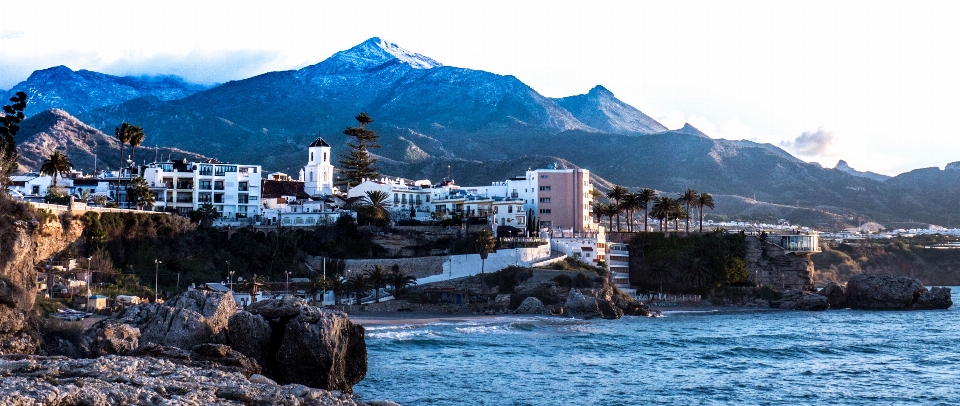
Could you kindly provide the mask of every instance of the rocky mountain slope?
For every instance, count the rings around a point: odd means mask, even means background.
[[[82,170],[86,173],[92,173],[94,169],[103,170],[109,168],[115,169],[119,164],[119,143],[115,137],[107,135],[96,129],[81,122],[64,111],[57,109],[50,109],[36,114],[23,121],[18,136],[19,162],[23,170],[38,170],[44,160],[48,158],[55,150],[68,155],[76,170]],[[143,144],[132,154],[137,162],[152,161],[159,156],[177,159],[202,160],[206,158],[202,155],[174,148],[164,147],[156,148],[150,144],[151,138],[149,133]],[[124,160],[131,156],[131,149],[128,144],[124,149]]]
[[[27,92],[29,103],[24,114],[33,115],[51,108],[63,109],[74,115],[100,107],[118,104],[138,97],[151,96],[164,100],[180,99],[208,87],[190,83],[174,76],[142,77],[121,77],[85,70],[74,71],[65,66],[58,66],[34,72],[27,80],[19,83],[6,93],[3,100],[7,100],[17,91]]]

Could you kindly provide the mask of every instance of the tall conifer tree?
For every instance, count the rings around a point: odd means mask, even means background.
[[[366,179],[377,179],[380,175],[376,166],[377,159],[370,152],[370,148],[379,148],[378,136],[373,130],[369,130],[365,127],[374,120],[362,112],[354,118],[359,122],[359,127],[348,127],[343,133],[354,138],[353,142],[348,143],[350,150],[345,154],[341,154],[340,164],[343,177],[336,182],[338,186],[344,185],[350,188],[357,186]]]

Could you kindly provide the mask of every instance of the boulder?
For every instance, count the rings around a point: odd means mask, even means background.
[[[837,309],[846,307],[846,299],[844,289],[834,282],[829,282],[824,288],[820,290],[819,294],[826,297],[831,308]]]
[[[603,317],[598,301],[595,297],[586,296],[578,289],[571,289],[564,304],[564,313],[571,317],[586,319],[599,318]]]
[[[913,307],[915,309],[946,309],[952,306],[951,289],[946,287],[934,287],[923,293],[921,295]]]
[[[896,310],[911,309],[926,290],[918,279],[906,277],[885,276],[866,274],[860,274],[851,278],[847,285],[845,292],[846,305],[854,309],[877,310]]]
[[[6,335],[15,333],[21,331],[25,324],[25,317],[23,312],[4,304],[0,304],[0,335]]]
[[[84,332],[81,340],[81,347],[86,357],[98,357],[111,354],[124,355],[128,354],[139,347],[140,329],[114,319],[103,319],[92,326]]]
[[[210,342],[212,334],[204,316],[193,310],[170,307],[162,304],[145,304],[128,308],[120,317],[119,321],[140,329],[140,346],[149,343],[188,349],[200,344]]]
[[[195,311],[203,316],[212,336],[211,341],[222,343],[226,341],[226,334],[225,330],[228,325],[228,321],[231,316],[237,312],[237,306],[232,294],[227,294],[218,292],[194,290],[179,295],[166,302],[167,306]]]
[[[359,382],[365,377],[367,369],[367,356],[363,326],[353,324],[345,313],[308,307],[299,316],[289,321],[284,328],[282,340],[276,354],[276,361],[273,378],[282,384],[297,383],[313,387],[351,393],[353,385]]]
[[[253,314],[247,311],[240,311],[230,317],[228,323],[228,340],[232,348],[253,359],[260,365],[263,374],[271,376],[273,363],[271,356],[270,346],[273,334],[273,328],[263,316]]]
[[[605,319],[620,319],[624,315],[624,311],[612,301],[597,298],[596,301],[601,314],[601,317]]]
[[[807,291],[787,290],[782,293],[781,299],[778,303],[778,308],[789,310],[801,310],[812,311],[827,310],[830,306],[827,297],[819,294],[815,294]]]
[[[248,306],[245,310],[255,315],[260,315],[267,319],[273,319],[296,316],[300,314],[301,309],[310,305],[306,300],[290,295],[285,295],[279,299],[271,299],[258,301]]]
[[[517,314],[548,314],[547,310],[542,302],[538,299],[534,297],[527,297],[519,306],[516,311]]]
[[[625,315],[647,317],[655,316],[657,313],[652,312],[649,306],[639,301],[630,301],[623,309]]]

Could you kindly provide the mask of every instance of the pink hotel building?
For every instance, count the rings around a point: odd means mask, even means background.
[[[589,180],[589,169],[539,169],[535,170],[537,188],[536,215],[541,228],[572,228],[575,233],[597,231],[597,226],[591,215],[592,197],[591,192],[593,188]]]

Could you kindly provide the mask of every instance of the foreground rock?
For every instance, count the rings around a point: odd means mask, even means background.
[[[783,292],[781,300],[777,303],[780,309],[793,310],[818,311],[830,309],[830,304],[826,296],[805,291],[789,290]]]
[[[586,319],[600,318],[609,319],[619,319],[624,315],[623,310],[618,307],[610,301],[601,297],[587,296],[578,289],[571,289],[564,304],[564,313],[572,317]]]
[[[903,310],[907,309],[920,310],[949,308],[952,304],[950,288],[936,288],[928,291],[917,279],[906,277],[901,277],[861,274],[853,277],[847,284],[844,294],[843,306],[855,309],[874,310]]]
[[[324,389],[351,392],[353,386],[365,377],[367,369],[367,356],[363,326],[353,324],[344,312],[325,310],[310,306],[303,299],[287,296],[281,299],[265,300],[248,307],[248,311],[239,312],[230,317],[228,325],[228,336],[231,347],[258,362],[266,376],[282,384],[297,383]]]
[[[515,313],[520,314],[547,314],[549,313],[542,302],[538,299],[534,297],[527,297],[520,305],[517,309]]]
[[[70,359],[63,357],[25,356],[0,356],[0,373],[3,383],[0,393],[0,404],[11,406],[42,405],[89,405],[93,406],[126,404],[133,405],[180,404],[201,405],[365,405],[347,394],[312,388],[297,384],[277,385],[257,375],[251,380],[237,372],[188,366],[161,358],[108,355],[94,359]],[[391,402],[376,402],[369,405],[395,405]]]

